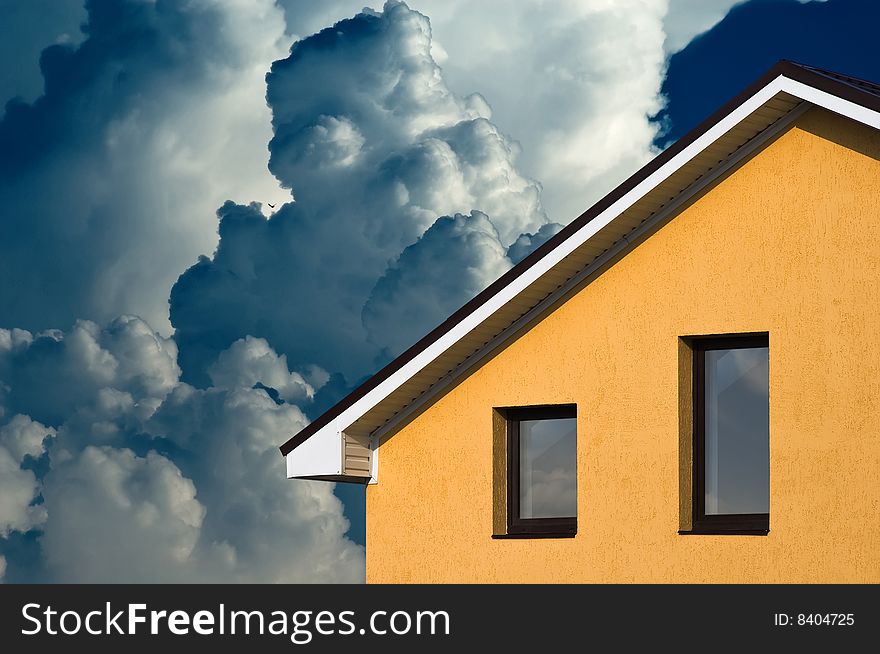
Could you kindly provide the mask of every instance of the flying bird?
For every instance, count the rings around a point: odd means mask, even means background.
[[[275,204],[267,203],[267,204],[270,209],[274,209],[276,205]]]

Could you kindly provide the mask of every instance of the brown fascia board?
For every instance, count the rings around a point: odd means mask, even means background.
[[[281,453],[286,455],[397,371],[449,331],[470,314],[619,199],[635,187],[777,77],[784,76],[880,113],[880,85],[782,59],[740,93],[697,126],[674,143],[543,244],[459,309],[424,337],[364,382],[280,447]]]

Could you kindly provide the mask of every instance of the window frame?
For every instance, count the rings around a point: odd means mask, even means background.
[[[769,333],[747,333],[694,338],[690,341],[693,352],[693,439],[692,528],[690,533],[699,534],[717,534],[766,535],[769,531],[769,513],[706,515],[705,508],[705,352],[715,350],[767,348],[769,357]],[[769,464],[769,430],[768,432],[768,466]],[[768,390],[768,413],[769,409],[769,388]]]
[[[517,537],[549,538],[556,537],[574,537],[577,532],[577,517],[527,518],[520,518],[520,421],[528,420],[577,419],[577,409],[575,403],[562,405],[546,405],[510,408],[506,409],[505,416],[507,431],[507,535]],[[576,431],[576,452],[577,450],[577,429]],[[575,466],[577,475],[577,460]]]

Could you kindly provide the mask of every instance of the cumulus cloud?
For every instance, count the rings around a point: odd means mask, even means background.
[[[5,390],[0,399],[0,550],[9,533],[38,531],[43,579],[58,581],[150,582],[169,581],[360,581],[363,576],[363,549],[345,537],[349,526],[331,484],[287,481],[277,441],[308,424],[299,407],[270,398],[275,386],[283,397],[303,399],[310,386],[261,339],[244,339],[222,354],[212,369],[219,386],[199,390],[180,381],[173,341],[160,336],[139,318],[122,317],[104,326],[82,320],[67,332],[54,331],[33,335],[22,330],[0,330],[0,369]],[[45,379],[44,406],[39,403],[36,379]],[[326,377],[310,370],[311,380]]]
[[[45,518],[43,507],[31,505],[39,491],[39,485],[33,472],[21,469],[19,464],[5,448],[0,448],[0,537],[6,537],[12,531],[27,531],[42,523]]]
[[[177,381],[179,371],[176,361],[177,350],[174,341],[156,334],[143,320],[130,316],[122,316],[102,329],[92,321],[79,321],[66,333],[59,330],[49,330],[33,335],[22,330],[7,333],[9,348],[3,348],[4,336],[0,331],[0,371],[7,387],[5,400],[20,412],[50,426],[57,426],[77,410],[110,410],[109,404],[115,401],[127,402],[135,413],[143,417],[151,414]]]
[[[44,493],[49,516],[42,539],[47,566],[59,582],[89,581],[98,582],[140,581],[169,582],[180,579],[181,568],[191,559],[205,514],[205,507],[195,499],[196,490],[192,481],[183,477],[179,469],[166,458],[151,452],[139,458],[131,450],[89,446],[74,458],[58,466],[47,477]]]
[[[19,414],[14,416],[7,424],[0,428],[0,444],[11,456],[14,461],[22,462],[27,457],[38,458],[44,451],[44,440],[55,435],[55,430],[39,423],[24,415]]]
[[[187,457],[181,468],[196,481],[199,499],[208,507],[201,533],[199,555],[206,559],[199,572],[204,578],[262,582],[355,582],[364,579],[363,549],[344,537],[350,523],[342,516],[342,504],[333,493],[333,485],[323,482],[289,481],[284,473],[284,462],[277,452],[278,434],[293,434],[308,423],[297,406],[276,403],[263,391],[243,388],[234,390],[198,390],[182,384],[170,395],[151,423],[149,430],[198,455]]]
[[[274,135],[270,143],[270,169],[295,198],[266,220],[257,203],[246,206],[227,202],[220,210],[220,243],[212,258],[204,257],[181,277],[171,293],[171,314],[186,380],[202,385],[210,383],[205,370],[221,351],[246,334],[265,339],[297,365],[312,363],[354,379],[374,369],[379,351],[367,342],[360,315],[380,278],[400,275],[395,263],[407,247],[419,242],[416,252],[432,247],[448,248],[447,256],[471,261],[471,268],[445,267],[444,282],[450,290],[433,297],[438,306],[410,329],[378,338],[396,351],[450,307],[465,301],[510,266],[504,252],[522,233],[537,231],[548,221],[540,200],[540,185],[520,173],[515,163],[520,147],[493,124],[488,103],[479,95],[462,97],[450,91],[433,56],[429,19],[399,2],[388,2],[382,12],[366,11],[294,44],[288,58],[275,62],[267,79]],[[405,302],[404,288],[392,292],[388,281],[380,290],[367,315],[390,316],[392,295]],[[438,218],[481,212],[482,219],[444,219],[452,224],[480,226],[470,237],[450,233],[442,224],[430,232]],[[429,260],[426,253],[406,255],[406,261]],[[420,287],[428,292],[428,279]]]
[[[476,3],[458,0],[448,9],[447,28],[438,20],[439,38],[450,57],[443,68],[456,88],[477,88],[492,100],[496,122],[519,139],[523,146],[522,170],[542,182],[548,215],[556,222],[568,223],[654,155],[650,142],[656,129],[647,118],[660,107],[659,89],[663,76],[663,22],[667,7],[667,0],[624,0],[611,3],[564,0],[550,4],[537,0],[528,0],[510,11],[511,3],[498,0]]]
[[[226,389],[241,387],[252,387],[257,384],[262,384],[276,391],[279,397],[286,401],[295,403],[310,399],[314,396],[314,390],[300,374],[289,372],[286,355],[277,355],[265,339],[248,336],[237,341],[227,350],[221,353],[216,362],[209,367],[208,372],[214,387]],[[311,370],[312,375],[320,375],[319,371]]]
[[[11,98],[0,118],[0,278],[0,311],[5,323],[36,331],[50,325],[67,327],[82,315],[103,322],[123,313],[137,313],[167,332],[167,293],[176,276],[201,252],[213,249],[216,238],[213,210],[228,197],[256,197],[273,202],[287,197],[267,171],[265,143],[271,135],[263,75],[271,61],[283,54],[283,16],[272,0],[233,1],[147,2],[140,0],[89,0],[83,32],[46,48],[39,59],[45,92],[31,102]],[[46,19],[48,34],[72,20],[64,10],[39,4],[53,19]],[[22,85],[10,81],[9,92],[18,93]],[[6,58],[17,65],[24,51]],[[12,44],[29,37],[10,35]],[[29,43],[46,39],[35,34]],[[42,265],[33,265],[37,251]],[[24,14],[35,22],[30,8]]]
[[[53,430],[35,422],[23,415],[15,415],[8,423],[0,428],[0,537],[7,537],[11,531],[27,531],[42,524],[46,516],[45,508],[35,503],[40,493],[40,484],[33,471],[25,467],[27,458],[35,459],[43,453],[45,439],[55,434]]]

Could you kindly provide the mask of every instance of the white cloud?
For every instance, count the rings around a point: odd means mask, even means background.
[[[50,426],[57,426],[76,410],[95,405],[96,400],[109,401],[107,393],[99,394],[105,388],[128,394],[136,412],[143,417],[148,416],[177,382],[179,371],[176,360],[177,351],[173,340],[159,336],[141,319],[123,315],[102,329],[92,321],[79,321],[66,333],[59,330],[49,330],[33,335],[22,330],[15,332],[15,343],[5,350],[0,342],[0,372],[7,381],[6,402],[15,406],[18,411]]]
[[[8,423],[0,428],[0,538],[8,536],[11,531],[27,531],[41,525],[46,517],[45,508],[34,503],[40,492],[40,484],[33,471],[22,466],[27,457],[38,458],[44,451],[44,441],[55,434],[53,430],[33,421],[25,415],[15,415]]]
[[[44,507],[31,505],[39,493],[39,484],[33,471],[21,469],[19,461],[15,460],[7,449],[0,447],[0,537],[6,537],[12,531],[27,531],[41,524],[45,519]]]
[[[362,581],[364,573],[363,549],[345,537],[349,526],[330,483],[287,481],[278,443],[308,424],[300,408],[290,403],[277,404],[264,390],[250,388],[255,384],[277,388],[284,398],[306,400],[307,383],[260,339],[244,339],[222,354],[214,369],[220,387],[199,390],[180,382],[173,342],[156,334],[140,319],[124,316],[103,327],[83,320],[68,332],[55,331],[32,337],[21,330],[0,332],[0,369],[7,390],[0,400],[0,540],[12,531],[41,530],[42,577],[52,581],[133,582],[183,581],[296,582]],[[26,406],[52,417],[52,429],[23,414]],[[49,457],[38,467],[25,462],[40,456],[47,445]],[[46,380],[41,406],[35,381]],[[312,381],[327,378],[319,370],[308,371]]]
[[[364,574],[363,549],[344,537],[349,523],[343,516],[341,502],[333,495],[333,485],[325,482],[292,481],[285,478],[284,460],[277,451],[278,442],[308,424],[300,410],[289,404],[276,405],[262,390],[200,391],[182,384],[172,393],[149,426],[152,434],[164,433],[181,447],[199,453],[182,467],[196,482],[199,499],[208,507],[198,549],[202,561],[195,572],[205,578],[260,582],[362,582]]]
[[[28,456],[35,458],[39,457],[44,451],[44,440],[55,435],[55,430],[32,420],[28,416],[17,414],[8,423],[0,428],[0,447],[4,447],[14,460],[21,462]]]
[[[162,582],[183,581],[180,575],[191,561],[206,510],[195,497],[196,489],[192,481],[183,477],[179,469],[165,457],[152,453],[140,458],[130,450],[88,446],[74,459],[62,463],[49,474],[43,491],[49,516],[41,541],[48,568],[53,579],[62,582]]]
[[[566,0],[550,4],[536,0],[512,4],[498,0],[476,3],[458,0],[434,21],[437,36],[450,56],[444,69],[455,89],[479,89],[492,106],[495,122],[521,142],[523,171],[542,182],[544,202],[551,220],[568,223],[652,156],[651,142],[656,128],[646,118],[659,108],[659,90],[662,79],[665,0],[623,0],[612,2],[586,2]]]
[[[282,400],[295,403],[310,399],[314,394],[314,390],[300,374],[289,372],[286,355],[276,355],[265,339],[248,336],[237,341],[227,350],[221,353],[215,363],[210,366],[208,372],[214,387],[226,389],[242,387],[248,388],[260,383],[276,390]]]

